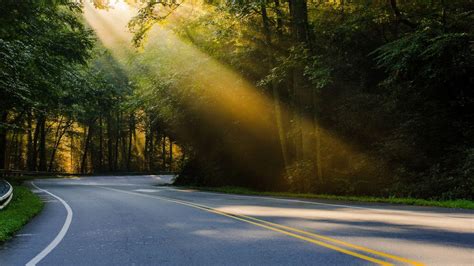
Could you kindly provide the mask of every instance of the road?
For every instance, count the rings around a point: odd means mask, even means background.
[[[46,202],[43,212],[35,218],[10,241],[0,247],[0,265],[213,265],[458,265],[474,265],[474,212],[448,209],[402,206],[383,204],[361,204],[330,201],[314,201],[233,195],[193,191],[158,185],[170,182],[170,176],[106,176],[71,179],[52,179],[38,180],[33,183],[34,189]]]

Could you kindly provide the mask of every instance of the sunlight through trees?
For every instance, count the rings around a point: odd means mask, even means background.
[[[437,198],[472,198],[474,183],[472,108],[473,101],[472,4],[467,0],[445,1],[342,1],[273,0],[269,1],[166,1],[96,0],[53,4],[13,3],[6,0],[0,38],[2,93],[1,162],[4,168],[92,173],[106,172],[171,170],[181,172],[177,183],[199,185],[238,185],[259,189],[322,193]],[[61,14],[47,19],[41,14]],[[22,13],[22,19],[10,14]]]

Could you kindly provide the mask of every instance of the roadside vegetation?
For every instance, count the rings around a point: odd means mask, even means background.
[[[81,1],[10,1],[0,0],[0,84],[0,169],[10,169],[46,172],[95,173],[102,172],[171,170],[177,167],[177,163],[173,159],[173,155],[178,156],[180,152],[163,128],[145,121],[136,98],[132,98],[135,87],[129,77],[106,48],[101,45],[90,28],[84,22]],[[146,152],[142,151],[143,142],[147,143],[144,148]],[[145,141],[143,132],[148,132]]]
[[[437,207],[463,209],[474,209],[474,201],[470,200],[464,200],[460,199],[456,200],[430,200],[410,198],[405,198],[387,197],[387,198],[363,196],[347,196],[327,195],[321,194],[301,193],[279,192],[258,191],[249,189],[248,188],[227,186],[225,187],[194,187],[190,186],[184,188],[194,189],[202,191],[216,192],[220,193],[244,195],[263,196],[267,196],[288,198],[311,199],[344,201],[374,203],[386,203],[408,205]]]
[[[9,239],[29,221],[42,210],[44,204],[38,196],[30,191],[29,189],[23,186],[14,186],[13,198],[9,205],[4,209],[0,211],[0,242],[3,242]]]

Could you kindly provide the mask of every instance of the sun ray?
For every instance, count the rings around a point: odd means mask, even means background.
[[[277,130],[274,118],[274,101],[235,71],[193,46],[190,42],[181,40],[172,30],[174,22],[178,23],[194,12],[206,12],[190,5],[178,10],[164,25],[157,24],[150,32],[148,41],[139,53],[131,46],[132,34],[128,31],[127,24],[137,11],[135,7],[129,5],[127,10],[121,9],[98,10],[90,5],[86,5],[85,14],[86,19],[101,41],[111,52],[114,57],[127,69],[130,60],[140,60],[142,75],[155,78],[161,79],[173,76],[179,78],[172,83],[173,90],[192,89],[193,93],[188,94],[184,93],[180,94],[181,100],[191,109],[198,113],[203,122],[201,126],[207,130],[208,137],[213,135],[212,130],[218,131],[224,123],[236,123],[245,141],[236,144],[233,138],[224,134],[217,134],[226,146],[229,156],[235,157],[237,162],[254,169],[254,171],[264,173],[267,169],[260,169],[261,165],[249,153],[257,153],[267,149],[271,154],[280,149],[278,142],[271,138]],[[332,133],[319,126],[315,126],[311,119],[304,117],[297,117],[303,131],[307,132],[307,136],[314,137],[317,131],[326,144],[326,151],[346,157],[361,160],[370,160],[367,156],[358,152],[352,147],[341,141]],[[204,145],[207,141],[197,140],[196,131],[188,125],[183,126],[175,131],[183,138],[197,146]],[[286,107],[282,106],[283,116],[292,117],[295,113]],[[200,95],[207,100],[206,104],[196,100],[195,95]],[[317,148],[313,146],[309,152],[314,153]],[[144,59],[143,54],[149,54],[148,59]]]

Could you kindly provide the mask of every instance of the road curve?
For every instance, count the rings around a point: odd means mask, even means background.
[[[0,265],[230,265],[433,265],[474,265],[474,211],[402,206],[383,204],[361,204],[325,201],[313,201],[220,194],[181,189],[158,185],[170,182],[170,176],[104,176],[72,179],[59,179],[39,180],[34,182],[34,191],[40,194],[46,203],[44,211],[31,222],[10,241],[0,247]]]

